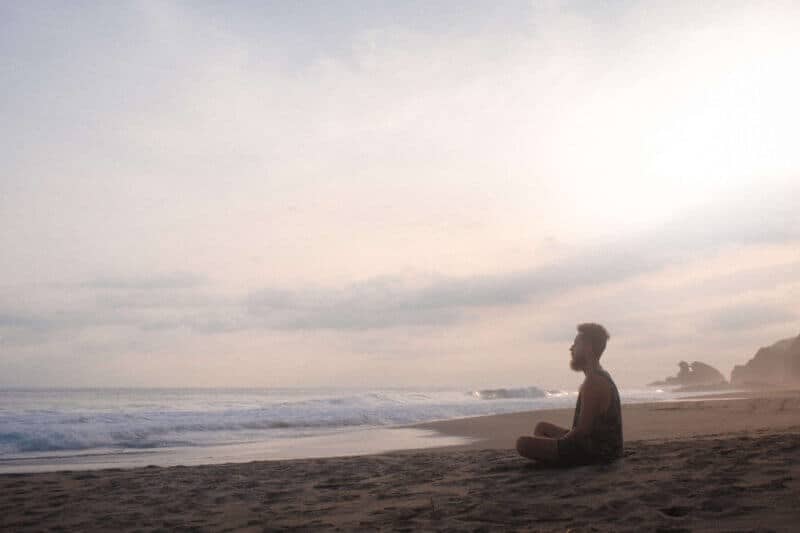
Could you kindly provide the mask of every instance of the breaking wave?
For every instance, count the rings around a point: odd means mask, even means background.
[[[536,387],[526,387],[524,388],[509,388],[489,389],[477,391],[473,391],[472,395],[477,398],[483,400],[509,399],[524,398],[543,398],[548,397],[548,394],[544,391]]]
[[[172,390],[18,391],[0,390],[0,459],[38,452],[76,452],[84,450],[105,450],[120,451],[170,447],[205,446],[301,437],[360,428],[395,426],[438,420],[532,410],[574,406],[574,393],[530,387],[502,388],[463,392],[455,390],[412,391],[404,390],[354,391],[285,390]]]

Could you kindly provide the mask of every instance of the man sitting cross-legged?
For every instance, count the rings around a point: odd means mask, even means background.
[[[609,462],[622,456],[623,446],[621,407],[617,388],[610,375],[599,365],[599,359],[605,348],[609,335],[602,325],[591,323],[584,323],[577,326],[578,332],[570,349],[571,357],[570,365],[573,370],[584,372],[585,378],[579,392],[571,430],[546,422],[540,422],[536,425],[533,436],[520,436],[516,444],[517,452],[526,458],[566,465],[576,465]]]

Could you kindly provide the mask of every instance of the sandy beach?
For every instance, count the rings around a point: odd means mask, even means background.
[[[762,393],[649,404],[627,405],[623,408],[626,442],[625,458],[611,465],[558,469],[546,468],[521,458],[512,450],[514,439],[542,419],[567,425],[572,410],[544,411],[439,422],[421,427],[474,439],[470,444],[364,456],[165,468],[147,468],[0,475],[0,529],[11,531],[41,530],[194,531],[317,529],[366,530],[395,530],[658,531],[797,531],[800,515],[800,391],[785,391],[777,393]]]

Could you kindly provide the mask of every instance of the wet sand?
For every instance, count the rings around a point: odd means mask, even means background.
[[[626,457],[611,465],[549,470],[517,456],[505,435],[516,436],[541,418],[569,421],[571,410],[485,417],[433,424],[441,431],[480,439],[468,445],[363,456],[202,466],[0,475],[0,530],[14,531],[60,529],[77,531],[234,530],[257,531],[295,529],[389,530],[678,531],[796,531],[800,520],[800,394],[788,391],[779,395],[753,395],[745,399],[704,400],[625,406]]]

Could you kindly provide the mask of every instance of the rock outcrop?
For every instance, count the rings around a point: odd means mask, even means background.
[[[756,387],[794,385],[800,384],[800,335],[796,337],[783,339],[767,347],[760,348],[752,359],[745,364],[735,366],[731,375],[731,383],[735,386],[745,386]]]
[[[691,364],[680,360],[679,365],[680,369],[677,375],[669,377],[662,381],[657,381],[649,384],[649,386],[674,386],[689,387],[726,385],[727,381],[723,375],[715,368],[707,364],[697,361],[692,362]]]

